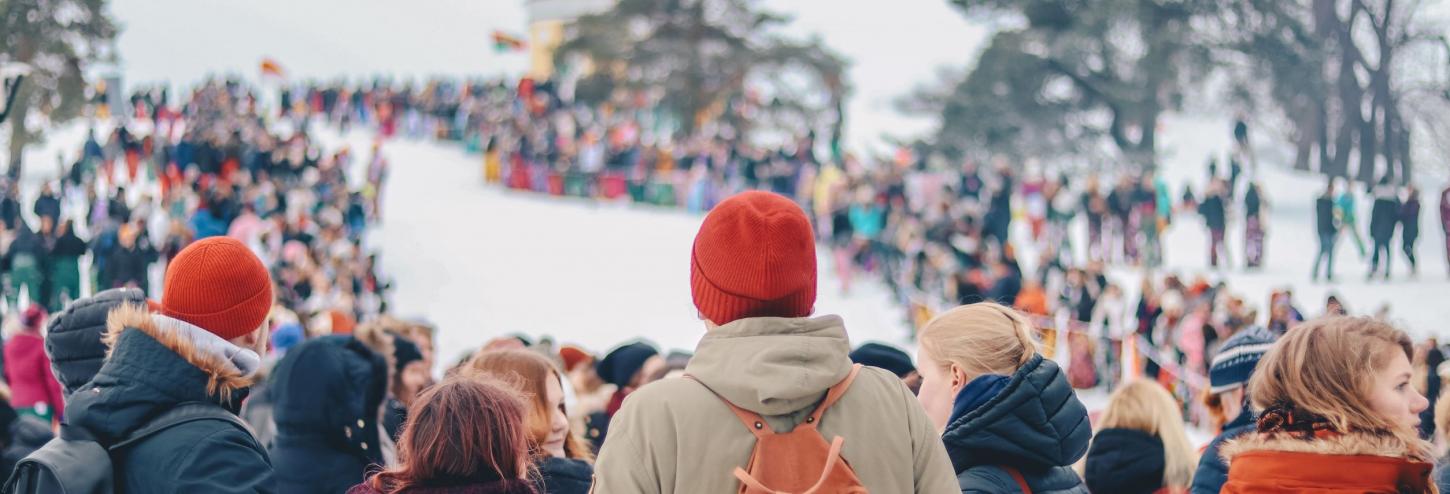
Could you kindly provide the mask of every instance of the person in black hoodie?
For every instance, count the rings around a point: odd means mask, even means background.
[[[60,200],[55,196],[49,183],[45,183],[33,206],[33,211],[43,222],[45,218],[49,218],[51,225],[56,224],[59,220],[61,208]]]
[[[1151,380],[1137,380],[1125,385],[1114,392],[1102,417],[1086,461],[1085,476],[1088,488],[1094,493],[1133,494],[1152,494],[1164,489],[1180,491],[1189,487],[1198,459],[1190,444],[1183,425],[1183,418],[1175,400],[1162,386]]]
[[[48,302],[47,307],[53,311],[60,311],[67,303],[80,297],[81,275],[79,264],[80,258],[85,255],[89,247],[86,242],[76,235],[72,220],[66,220],[60,224],[59,235],[49,242],[49,289],[46,295]]]
[[[349,335],[330,335],[306,341],[289,350],[277,366],[268,384],[277,431],[270,453],[277,467],[277,493],[341,494],[361,482],[370,466],[383,464],[383,442],[393,443],[382,430],[379,418],[388,383],[387,361],[359,340]]]
[[[109,289],[130,286],[139,288],[144,292],[148,292],[149,278],[148,274],[150,263],[155,261],[157,256],[155,250],[149,248],[149,243],[143,245],[138,239],[140,233],[133,225],[123,225],[118,234],[119,247],[110,254],[105,267],[107,272],[105,277],[110,283]]]
[[[1088,490],[1071,466],[1087,453],[1091,432],[1086,408],[1077,398],[1061,368],[1037,353],[1029,321],[1015,310],[993,303],[987,302],[954,308],[929,322],[920,334],[919,369],[923,378],[919,398],[929,418],[943,433],[942,437],[962,492],[975,494],[1046,493],[1086,494]]]
[[[1398,220],[1401,226],[1402,250],[1406,256],[1411,268],[1412,275],[1418,275],[1417,258],[1415,252],[1420,231],[1419,223],[1421,206],[1419,190],[1412,185],[1407,187],[1405,201],[1401,207]]]
[[[1392,251],[1390,245],[1399,224],[1400,206],[1397,188],[1391,182],[1390,178],[1387,174],[1373,190],[1374,194],[1374,200],[1371,212],[1370,233],[1374,247],[1374,253],[1371,260],[1371,270],[1366,278],[1373,279],[1380,271],[1380,263],[1382,254],[1384,263],[1383,279],[1390,279]]]
[[[257,349],[265,349],[268,331],[264,323],[271,308],[272,284],[265,266],[244,246],[235,240],[220,238],[197,242],[181,253],[170,266],[163,297],[157,314],[148,313],[145,306],[127,304],[111,311],[108,320],[109,355],[95,377],[67,400],[65,427],[81,427],[91,434],[104,447],[110,447],[165,413],[189,407],[236,414],[262,364]],[[174,493],[240,493],[271,492],[274,488],[272,462],[250,432],[228,420],[206,419],[180,423],[110,452],[119,492]],[[209,268],[218,265],[230,266],[226,271]]]
[[[1226,188],[1222,180],[1215,180],[1198,206],[1198,212],[1203,216],[1210,235],[1210,242],[1209,262],[1211,267],[1217,268],[1220,264],[1220,255],[1224,258],[1225,265],[1229,263],[1228,253],[1224,242],[1226,227],[1226,205],[1224,196]]]
[[[1340,226],[1339,220],[1335,214],[1335,202],[1336,194],[1334,181],[1330,180],[1327,185],[1325,193],[1315,200],[1315,214],[1319,244],[1319,249],[1311,276],[1312,281],[1318,281],[1321,265],[1325,266],[1324,270],[1328,281],[1333,281],[1334,261],[1334,253]]]
[[[1244,196],[1245,224],[1245,261],[1247,268],[1256,269],[1262,266],[1265,244],[1262,211],[1266,202],[1261,191],[1261,187],[1256,182],[1250,182]]]

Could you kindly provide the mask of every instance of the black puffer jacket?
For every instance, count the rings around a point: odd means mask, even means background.
[[[1034,494],[1065,493],[1084,494],[1088,492],[1079,476],[1068,467],[1086,454],[1091,436],[1091,430],[1086,409],[1078,399],[1057,364],[1038,355],[1019,369],[1000,393],[982,406],[950,422],[942,438],[954,467],[962,493],[1021,493],[1020,487],[1004,466],[1016,468],[1025,479]]]
[[[5,424],[3,431],[5,448],[0,453],[0,477],[8,478],[18,462],[41,447],[54,438],[50,424],[32,416],[19,416],[13,409],[6,405],[0,403],[0,424]]]
[[[360,341],[350,336],[333,335],[306,341],[291,349],[277,365],[268,384],[277,432],[270,452],[277,467],[278,493],[339,494],[364,481],[368,466],[382,464],[379,418],[387,383],[387,365],[383,357],[373,352]]]
[[[112,444],[182,403],[209,403],[235,414],[261,361],[254,353],[220,353],[220,349],[241,350],[217,338],[211,347],[193,334],[161,328],[143,308],[127,305],[110,315],[112,331],[108,336],[115,338],[114,349],[92,382],[76,391],[67,405],[68,424],[85,428],[104,445]],[[198,420],[174,426],[111,453],[119,493],[269,493],[274,491],[273,470],[267,454],[249,432],[229,422],[217,420]]]
[[[107,330],[107,316],[111,310],[126,302],[143,305],[147,302],[144,295],[139,289],[122,288],[103,291],[91,297],[82,298],[73,302],[49,321],[45,338],[45,350],[51,361],[54,374],[67,397],[92,379],[102,367],[108,349],[102,339]]]
[[[593,466],[581,460],[550,457],[537,465],[539,476],[536,480],[536,490],[543,494],[589,494],[593,478]]]
[[[1088,486],[1095,493],[1134,494],[1152,494],[1163,487],[1163,478],[1166,464],[1163,444],[1158,438],[1141,431],[1129,429],[1103,429],[1095,436],[1086,461],[1085,475]]]

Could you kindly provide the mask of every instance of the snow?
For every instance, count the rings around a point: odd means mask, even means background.
[[[391,298],[395,314],[423,316],[440,327],[439,352],[444,361],[478,348],[491,338],[514,334],[552,337],[602,353],[621,343],[644,338],[666,349],[693,350],[704,329],[689,295],[689,250],[703,217],[671,209],[598,203],[515,192],[482,184],[482,157],[465,155],[461,147],[393,139],[383,149],[393,166],[383,197],[384,219],[374,239],[381,252],[381,266],[397,287]],[[854,344],[878,340],[907,347],[909,334],[903,309],[894,306],[883,285],[860,278],[849,295],[840,293],[838,280],[826,262],[827,252],[821,251],[817,314],[841,314]],[[341,137],[325,130],[318,134],[325,142],[340,139],[361,150],[372,137],[359,131]]]

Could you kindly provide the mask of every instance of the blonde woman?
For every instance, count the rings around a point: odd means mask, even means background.
[[[1405,334],[1383,322],[1368,318],[1337,317],[1316,320],[1291,329],[1261,361],[1248,389],[1254,407],[1262,409],[1256,433],[1234,440],[1222,449],[1230,467],[1223,493],[1284,492],[1288,489],[1323,492],[1423,493],[1436,492],[1430,480],[1432,465],[1430,446],[1418,437],[1419,414],[1428,407],[1428,400],[1419,394],[1412,382],[1411,343]]]
[[[1113,392],[1087,456],[1085,476],[1091,492],[1109,492],[1123,494],[1186,493],[1199,460],[1185,432],[1183,416],[1178,403],[1162,386],[1152,380],[1136,380]]]
[[[1069,468],[1086,453],[1091,433],[1087,413],[1057,364],[1038,355],[1030,323],[1017,311],[992,303],[981,303],[954,308],[930,321],[919,334],[920,346],[918,367],[923,379],[919,398],[933,424],[940,430],[963,493],[1087,493],[1080,477]]]

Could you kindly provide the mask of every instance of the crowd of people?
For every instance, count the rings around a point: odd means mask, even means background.
[[[1232,333],[1208,360],[1209,404],[1221,432],[1201,455],[1186,433],[1182,404],[1157,380],[1139,377],[1117,386],[1101,413],[1091,414],[1070,383],[1071,373],[1046,356],[1033,320],[1021,311],[990,301],[961,305],[933,317],[919,332],[916,357],[883,344],[850,345],[847,320],[814,312],[817,282],[815,230],[806,212],[786,196],[756,190],[726,198],[707,215],[692,245],[689,289],[706,331],[692,354],[662,355],[646,342],[628,343],[602,355],[507,335],[493,340],[433,380],[433,328],[387,316],[366,320],[351,331],[288,331],[272,300],[283,290],[273,271],[249,245],[228,236],[213,236],[188,244],[168,264],[159,299],[131,286],[80,298],[49,318],[38,308],[25,314],[26,334],[44,347],[36,372],[53,382],[66,407],[53,418],[60,434],[31,413],[0,406],[6,467],[13,469],[4,492],[49,492],[111,488],[119,492],[556,493],[612,492],[1090,492],[1099,493],[1220,492],[1314,489],[1366,492],[1436,492],[1447,426],[1424,435],[1426,423],[1450,423],[1450,400],[1438,400],[1438,348],[1420,345],[1380,319],[1332,314],[1304,321],[1282,332],[1253,326]],[[7,345],[5,373],[17,395],[31,374],[17,372]]]
[[[603,200],[632,201],[705,212],[725,197],[747,190],[768,190],[791,198],[808,212],[816,237],[830,248],[841,292],[851,292],[853,280],[867,275],[885,281],[912,327],[921,328],[933,315],[957,305],[991,300],[1029,313],[1053,353],[1060,335],[1072,357],[1074,386],[1118,385],[1125,377],[1122,361],[1143,360],[1143,371],[1171,386],[1185,402],[1204,392],[1208,358],[1221,341],[1248,326],[1263,325],[1283,332],[1303,319],[1289,290],[1272,293],[1263,306],[1205,278],[1184,279],[1167,271],[1163,240],[1169,229],[1200,220],[1208,234],[1208,265],[1217,268],[1263,268],[1270,203],[1266,188],[1257,181],[1257,160],[1248,144],[1247,126],[1240,118],[1233,130],[1235,144],[1222,163],[1210,159],[1202,191],[1189,184],[1174,185],[1152,171],[1117,170],[1079,180],[1072,173],[995,158],[987,166],[969,159],[954,167],[906,152],[891,158],[862,158],[833,149],[828,156],[819,154],[816,136],[808,132],[777,146],[757,145],[721,119],[701,121],[692,134],[680,135],[656,111],[648,94],[621,93],[599,105],[578,104],[552,82],[524,81],[518,84],[436,81],[420,86],[306,86],[284,91],[280,104],[284,114],[319,115],[340,126],[369,125],[385,135],[456,140],[482,155],[484,180],[514,189]],[[1369,232],[1376,248],[1370,273],[1389,278],[1390,243],[1399,229],[1403,252],[1414,269],[1420,217],[1418,191],[1408,186],[1403,199],[1388,179],[1375,189]],[[1355,192],[1334,193],[1329,216],[1320,215],[1321,240],[1349,236],[1363,248]],[[1106,275],[1111,266],[1140,266],[1154,275],[1131,287]],[[1244,259],[1235,265],[1225,244],[1229,227],[1242,228]],[[1450,233],[1450,192],[1442,196],[1441,215]],[[1193,412],[1195,424],[1205,424],[1206,409]],[[1135,340],[1136,355],[1122,354],[1128,340]],[[1332,265],[1333,241],[1325,255]]]
[[[22,190],[10,183],[2,200],[8,315],[3,368],[7,406],[0,406],[0,470],[10,477],[3,492],[586,493],[587,492],[1242,492],[1292,488],[1431,493],[1449,486],[1450,400],[1439,400],[1444,353],[1433,340],[1419,345],[1378,317],[1351,317],[1334,296],[1314,315],[1299,309],[1291,291],[1274,292],[1262,314],[1223,284],[1171,275],[1143,279],[1136,305],[1106,274],[1109,263],[1163,265],[1162,232],[1187,213],[1202,215],[1219,258],[1228,216],[1242,207],[1249,268],[1262,262],[1262,189],[1240,177],[1237,151],[1226,178],[1212,166],[1210,187],[1199,197],[1175,198],[1152,173],[1119,178],[1105,196],[1092,178],[1080,192],[1070,180],[969,163],[948,173],[909,158],[869,168],[849,156],[817,159],[811,135],[774,152],[738,143],[729,127],[708,123],[697,135],[673,143],[654,130],[647,103],[618,101],[601,109],[565,105],[552,85],[433,84],[419,90],[308,88],[279,95],[281,112],[267,115],[255,91],[230,81],[203,84],[178,106],[163,89],[139,93],[104,145],[91,137],[58,182],[43,185],[28,212],[19,206]],[[365,247],[370,226],[382,220],[379,199],[389,168],[380,143],[368,158],[323,148],[305,130],[313,123],[376,126],[381,136],[405,135],[471,141],[483,153],[485,179],[521,189],[604,197],[633,196],[708,212],[692,247],[689,290],[706,332],[693,352],[664,354],[644,340],[619,345],[605,354],[551,340],[501,334],[436,376],[435,327],[389,314],[386,279]],[[850,290],[850,278],[881,276],[906,306],[915,306],[917,354],[848,338],[848,320],[814,311],[820,289]],[[819,287],[816,242],[829,244],[843,287]],[[1070,227],[1080,213],[1089,229],[1085,263],[1072,254]],[[1106,386],[1107,405],[1094,414],[1077,398],[1078,389]],[[1187,425],[1219,433],[1201,452],[1186,433]],[[1014,238],[1015,208],[1026,210],[1026,238]],[[1407,205],[1392,204],[1394,215],[1377,203],[1371,216],[1399,219]],[[162,263],[161,284],[151,284],[151,264]]]

